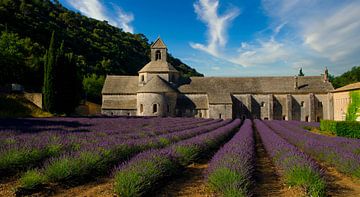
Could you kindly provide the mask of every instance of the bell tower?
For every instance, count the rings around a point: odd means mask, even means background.
[[[151,45],[151,61],[158,61],[167,62],[167,48],[166,46],[160,37],[158,37],[156,41]]]
[[[151,45],[151,61],[147,64],[138,72],[139,74],[139,86],[143,86],[148,82],[155,76],[159,76],[160,77],[164,80],[173,84],[176,84],[180,76],[179,72],[168,62],[167,61],[167,48],[166,46],[160,37]]]

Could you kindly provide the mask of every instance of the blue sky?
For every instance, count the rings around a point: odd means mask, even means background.
[[[331,74],[338,75],[348,70],[352,67],[360,65],[360,1],[356,0],[219,0],[114,0],[107,1],[101,0],[59,0],[65,7],[78,11],[87,16],[101,20],[107,20],[111,24],[130,32],[144,34],[152,42],[160,35],[169,48],[169,52],[207,76],[267,76],[296,75],[301,66],[306,75],[321,75],[326,65]]]

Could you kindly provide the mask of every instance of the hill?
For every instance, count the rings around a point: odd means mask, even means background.
[[[146,37],[142,34],[135,34],[127,33],[116,27],[110,25],[105,21],[100,21],[92,19],[67,9],[61,5],[58,1],[42,0],[0,0],[0,29],[1,33],[0,48],[0,64],[5,66],[0,67],[0,84],[17,82],[24,84],[27,88],[31,88],[40,91],[42,86],[42,82],[44,54],[48,48],[52,32],[55,31],[58,43],[64,41],[65,51],[74,53],[78,58],[77,64],[80,74],[83,78],[94,75],[99,76],[103,76],[107,74],[117,74],[136,75],[138,70],[146,64],[149,60],[150,43]],[[169,60],[180,72],[186,76],[203,76],[195,70],[191,68],[180,60],[170,55]]]
[[[48,117],[53,116],[49,113],[45,112],[35,105],[29,101],[21,94],[0,94],[0,118],[17,117]]]

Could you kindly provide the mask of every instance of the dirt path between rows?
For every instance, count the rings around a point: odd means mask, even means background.
[[[259,134],[255,130],[256,146],[256,154],[257,158],[256,161],[255,182],[256,180],[255,187],[253,190],[254,196],[265,197],[293,197],[304,196],[304,192],[303,192],[298,188],[291,188],[287,187],[283,181],[277,173],[278,169],[277,170],[270,158],[267,154],[261,141]]]
[[[360,180],[354,180],[351,178],[343,174],[338,172],[335,168],[326,166],[327,165],[321,164],[321,167],[325,170],[324,173],[324,177],[327,183],[327,187],[326,192],[327,196],[334,196],[334,197],[338,196],[344,197],[342,196],[351,197],[359,197],[360,195]]]
[[[109,178],[105,178],[88,184],[82,185],[67,189],[63,189],[56,191],[55,197],[112,197],[116,195],[113,191],[113,184],[114,180]]]
[[[18,184],[18,182],[16,178],[7,178],[5,179],[0,181],[0,196],[7,196],[7,197],[11,196],[15,196],[15,190]]]
[[[206,186],[205,177],[204,177],[206,169],[208,168],[208,164],[206,160],[201,162],[192,164],[188,166],[181,176],[170,181],[170,183],[166,185],[158,191],[156,192],[156,196],[163,197],[211,197],[216,196],[210,192]]]

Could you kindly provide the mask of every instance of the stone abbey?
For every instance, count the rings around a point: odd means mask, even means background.
[[[327,71],[318,76],[297,76],[275,77],[196,77],[184,78],[167,60],[167,47],[159,37],[151,46],[151,61],[138,72],[140,76],[125,76],[107,75],[102,92],[102,113],[108,115],[155,116],[168,116],[214,118],[249,118],[287,120],[316,121],[323,119],[333,119],[333,98],[331,93],[334,89],[328,79]]]

